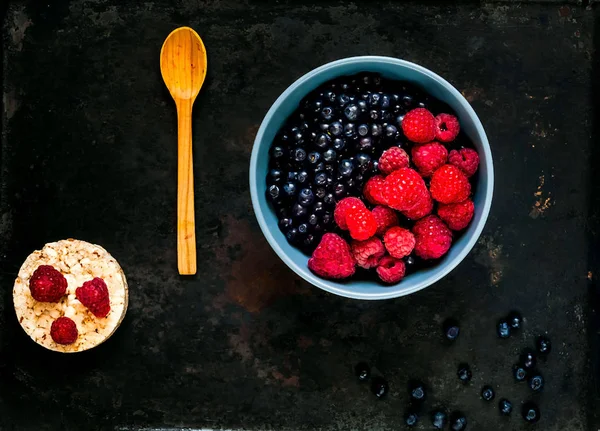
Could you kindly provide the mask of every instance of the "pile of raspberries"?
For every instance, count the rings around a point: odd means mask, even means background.
[[[63,274],[50,265],[40,265],[33,273],[29,281],[29,286],[32,297],[39,302],[45,302],[58,303],[66,294],[68,282]],[[96,277],[91,280],[84,282],[82,286],[76,289],[76,298],[97,317],[104,318],[110,313],[110,304],[108,288],[103,279]],[[67,317],[63,316],[56,319],[51,326],[51,337],[56,343],[65,345],[74,343],[78,337],[78,332],[77,327],[74,321]]]
[[[478,170],[479,156],[475,150],[468,148],[448,151],[444,144],[454,141],[460,130],[459,120],[453,115],[441,114],[436,117],[425,108],[417,108],[407,113],[402,121],[401,126],[405,136],[413,143],[410,156],[401,147],[392,147],[385,151],[379,160],[380,174],[369,179],[363,189],[364,201],[357,197],[348,197],[337,203],[334,213],[334,219],[339,228],[349,233],[351,243],[335,233],[326,233],[308,261],[308,268],[319,276],[330,279],[343,279],[353,276],[357,266],[366,269],[374,269],[383,282],[391,284],[400,282],[407,271],[404,259],[413,254],[424,260],[439,259],[452,247],[453,231],[461,231],[468,226],[474,214],[474,205],[471,199],[471,186],[469,179]],[[410,229],[399,224],[401,219],[406,221],[406,226],[413,225]]]

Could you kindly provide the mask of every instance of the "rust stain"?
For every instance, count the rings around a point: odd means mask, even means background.
[[[249,127],[245,130],[239,135],[235,136],[233,140],[230,140],[227,144],[228,148],[234,151],[238,151],[248,155],[251,153],[255,138],[257,133],[260,126],[258,124],[254,124]]]
[[[227,233],[223,245],[217,252],[217,259],[221,267],[228,271],[230,275],[226,287],[226,294],[229,299],[253,313],[257,313],[278,299],[289,295],[306,294],[309,290],[296,288],[297,278],[274,253],[260,232],[251,229],[249,223],[244,220],[240,220],[228,215],[223,219],[223,225]],[[235,250],[236,256],[229,256],[228,250]]]
[[[470,102],[476,101],[477,100],[483,97],[484,93],[483,89],[478,87],[471,87],[466,89],[465,89],[461,92],[464,97]]]
[[[503,276],[504,264],[502,256],[502,245],[496,243],[496,240],[490,236],[485,236],[480,238],[475,259],[477,262],[489,268],[490,282],[492,286],[498,286],[501,281]]]
[[[229,343],[232,349],[231,351],[241,357],[243,362],[251,361],[254,356],[252,351],[250,347],[250,338],[251,334],[247,326],[242,324],[239,329],[238,334],[229,334]]]
[[[298,387],[300,386],[299,381],[299,377],[294,375],[295,376],[288,377],[286,378],[281,372],[277,371],[273,371],[271,374],[273,378],[277,381],[281,383],[282,386],[287,387]]]
[[[297,344],[300,349],[305,350],[314,345],[314,343],[312,339],[308,337],[304,336],[300,336],[298,339]]]
[[[542,174],[539,178],[539,184],[536,191],[533,194],[535,198],[535,201],[529,213],[529,217],[535,219],[544,214],[545,211],[553,205],[550,195],[552,194],[549,192],[545,193],[543,189],[545,182],[545,176]]]

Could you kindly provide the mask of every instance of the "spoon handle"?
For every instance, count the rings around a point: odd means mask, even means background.
[[[193,164],[192,155],[192,127],[191,122],[192,100],[181,100],[177,103],[178,123],[178,200],[177,204],[178,270],[181,275],[192,275],[196,273],[196,246],[195,231],[194,198]]]

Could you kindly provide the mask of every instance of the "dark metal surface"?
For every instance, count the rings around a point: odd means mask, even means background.
[[[3,24],[3,118],[0,182],[0,430],[89,430],[184,427],[264,429],[399,429],[408,397],[406,386],[410,378],[424,379],[430,389],[426,411],[441,405],[466,412],[472,430],[524,430],[518,409],[528,398],[540,402],[543,431],[592,429],[596,409],[589,341],[596,331],[589,313],[590,280],[595,279],[598,214],[594,169],[599,160],[593,142],[594,109],[591,99],[595,8],[556,2],[534,4],[418,2],[293,2],[72,0],[51,2],[13,1]],[[405,298],[375,303],[347,300],[320,292],[298,279],[270,250],[253,218],[247,184],[248,161],[254,135],[269,105],[294,79],[329,60],[360,54],[391,55],[420,63],[447,78],[472,102],[489,134],[497,172],[495,198],[489,222],[476,248],[454,272],[431,288]],[[121,262],[131,286],[130,310],[122,326],[110,341],[88,353],[67,356],[50,353],[32,343],[18,326],[12,307],[11,286],[23,258],[47,242],[71,236],[103,245]],[[176,269],[176,130],[174,106],[161,80],[158,65],[159,48],[167,34],[178,25],[191,25],[203,36],[209,56],[208,78],[195,106],[194,129],[198,256],[198,277],[180,278]],[[512,381],[511,368],[521,349],[532,346],[536,335],[547,332],[554,344],[553,354],[539,366],[547,382],[543,393],[535,396]],[[369,362],[391,382],[388,399],[379,402],[353,377],[352,366],[361,359]],[[494,322],[511,309],[519,309],[526,318],[524,331],[506,342],[496,339]],[[478,395],[483,384],[493,384],[498,398],[507,397],[516,405],[512,419],[499,418],[496,404],[483,404]],[[451,347],[441,339],[441,322],[450,315],[461,319],[461,336]],[[455,376],[460,362],[470,363],[474,380],[465,388]],[[430,429],[429,419],[423,418],[419,429]]]

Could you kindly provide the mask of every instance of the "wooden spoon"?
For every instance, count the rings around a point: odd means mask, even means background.
[[[164,81],[176,104],[178,119],[178,187],[177,220],[178,250],[178,270],[181,275],[192,275],[196,273],[196,245],[195,236],[192,137],[191,117],[193,104],[205,79],[207,64],[206,50],[200,37],[194,30],[188,27],[180,27],[171,32],[162,46],[160,62],[161,72]]]

